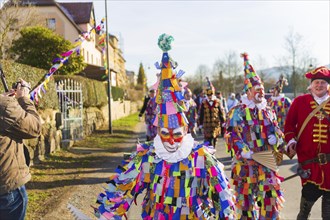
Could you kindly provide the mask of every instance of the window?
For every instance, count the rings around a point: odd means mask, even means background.
[[[51,19],[46,19],[47,27],[52,30],[55,30],[56,28],[56,22],[55,18],[49,18]]]

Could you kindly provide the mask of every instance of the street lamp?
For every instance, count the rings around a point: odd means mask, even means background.
[[[109,40],[108,25],[107,8],[107,0],[105,0],[105,11],[106,29],[106,44],[107,62],[108,80],[108,105],[109,123],[109,133],[111,134],[113,133],[112,129],[111,104],[111,80],[112,76],[110,67],[109,58]]]

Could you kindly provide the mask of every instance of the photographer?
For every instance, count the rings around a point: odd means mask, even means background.
[[[28,165],[29,158],[25,157],[29,154],[24,154],[23,139],[37,138],[40,134],[41,128],[41,122],[33,102],[30,99],[29,95],[30,89],[30,84],[21,79],[16,83],[14,84],[13,89],[6,93],[0,95],[0,171],[0,218],[3,219],[23,220],[26,212],[28,198],[26,192],[25,185],[31,178]]]

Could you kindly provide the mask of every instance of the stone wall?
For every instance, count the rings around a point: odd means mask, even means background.
[[[41,118],[42,122],[42,132],[40,137],[36,139],[24,140],[25,145],[28,147],[31,159],[31,162],[37,162],[44,159],[45,155],[49,155],[62,148],[67,148],[72,147],[75,141],[62,141],[62,133],[61,128],[63,127],[56,123],[56,117],[57,111],[50,109],[44,110],[39,110],[39,114]],[[92,107],[83,109],[83,127],[84,137],[91,135],[93,131],[102,127],[108,124],[109,117],[108,110],[108,105],[101,108]],[[111,117],[113,121],[137,112],[139,108],[142,104],[142,102],[118,101],[112,101],[111,104],[112,113]]]

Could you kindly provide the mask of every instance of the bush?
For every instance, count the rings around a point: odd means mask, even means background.
[[[86,107],[99,107],[103,106],[107,104],[107,92],[103,82],[98,81],[89,79],[81,76],[63,76],[57,75],[59,76],[55,76],[55,81],[57,82],[61,80],[67,79],[71,79],[80,83],[82,83],[83,101],[83,106]]]
[[[122,100],[124,99],[124,95],[125,93],[123,89],[121,88],[112,86],[111,89],[112,99],[115,101],[117,101],[121,99]]]
[[[46,73],[48,73],[45,70],[32,67],[27,65],[16,63],[12,61],[8,60],[1,60],[2,67],[4,72],[9,89],[11,88],[13,83],[17,81],[20,77],[21,78],[30,83],[31,83],[32,89],[40,83],[37,82],[41,81],[42,82]],[[37,105],[37,109],[44,109],[49,108],[54,109],[58,109],[58,98],[56,92],[54,80],[51,79],[47,85],[48,89],[47,89],[46,93],[41,92],[42,97],[39,97],[39,102]],[[3,93],[4,91],[4,87],[0,85],[0,92]]]

